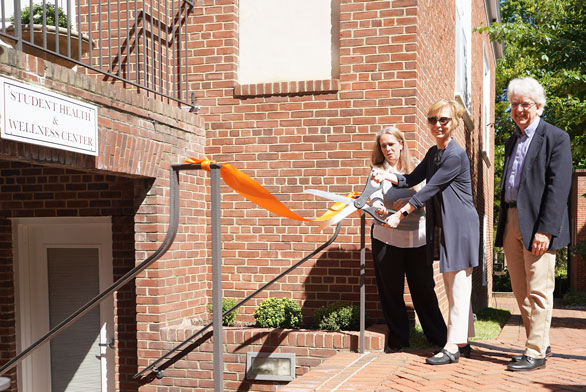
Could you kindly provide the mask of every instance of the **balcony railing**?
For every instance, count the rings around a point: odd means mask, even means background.
[[[66,66],[77,67],[78,72],[103,76],[103,81],[121,81],[125,87],[134,87],[163,99],[167,99],[196,112],[194,93],[189,96],[188,85],[188,18],[195,6],[192,0],[0,0],[0,38],[4,44]]]

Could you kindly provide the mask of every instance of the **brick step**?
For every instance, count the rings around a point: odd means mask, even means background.
[[[294,380],[287,385],[278,389],[279,392],[295,392],[318,391],[329,392],[347,390],[349,380],[353,390],[373,390],[384,382],[394,370],[400,369],[406,362],[406,358],[402,354],[390,356],[380,352],[370,352],[363,354],[348,352],[341,352],[328,359],[302,376]]]

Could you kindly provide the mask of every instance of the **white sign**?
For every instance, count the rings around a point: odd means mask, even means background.
[[[98,148],[97,107],[45,89],[0,77],[0,116],[1,138],[66,150],[89,155],[98,156]]]

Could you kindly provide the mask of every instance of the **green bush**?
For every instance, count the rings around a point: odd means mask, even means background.
[[[55,26],[55,4],[45,4],[45,15],[46,25],[51,26]],[[43,24],[43,8],[42,4],[33,4],[33,24]],[[59,27],[67,28],[68,24],[68,19],[63,9],[60,6],[58,9],[58,15]],[[25,25],[30,24],[30,7],[24,7],[21,12],[21,23]],[[12,17],[10,22],[14,23],[14,17]]]
[[[359,330],[360,324],[360,311],[358,307],[352,304],[334,303],[320,308],[315,312],[313,321],[315,326],[320,329],[325,330],[337,331],[344,330]]]
[[[510,278],[508,271],[504,271],[506,273],[497,275],[498,274],[493,274],[493,291],[496,292],[512,292],[512,290]]]
[[[227,326],[229,327],[234,326],[235,320],[238,313],[238,309],[237,309],[222,318],[222,322],[223,326]],[[222,314],[233,307],[238,303],[237,299],[233,298],[222,298]],[[212,312],[213,310],[213,304],[209,303],[207,306],[209,311]]]
[[[578,292],[571,290],[564,295],[562,301],[565,307],[566,306],[577,306],[581,307],[586,306],[586,292]]]
[[[297,328],[302,321],[301,307],[295,302],[288,298],[268,298],[259,305],[254,314],[254,317],[256,321],[256,326],[264,328]]]

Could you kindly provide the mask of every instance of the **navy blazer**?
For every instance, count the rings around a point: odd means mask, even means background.
[[[517,196],[517,208],[520,229],[524,246],[530,251],[535,232],[540,232],[553,235],[548,249],[555,250],[565,247],[570,242],[568,213],[567,202],[571,186],[572,170],[572,159],[570,145],[570,139],[568,133],[540,119],[526,156],[521,174],[521,179]],[[503,177],[501,182],[500,211],[495,246],[502,246],[507,214],[507,208],[504,201],[504,195],[506,171],[517,137],[515,132],[507,141],[505,145],[505,160],[503,168]]]

